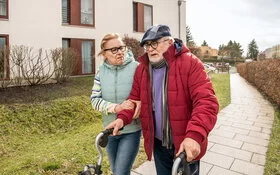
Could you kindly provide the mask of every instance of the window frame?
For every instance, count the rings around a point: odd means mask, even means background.
[[[9,19],[9,0],[6,0],[6,15],[0,15],[0,20],[1,18],[4,19]]]
[[[6,58],[6,65],[3,65],[7,68],[5,71],[5,67],[4,70],[5,72],[6,70],[6,75],[4,79],[4,80],[9,80],[8,79],[10,78],[10,73],[9,66],[10,68],[9,61],[9,53],[7,53]],[[1,37],[5,38],[5,43],[6,47],[9,47],[9,35],[0,34],[0,38]],[[7,50],[8,52],[10,51],[8,50]],[[1,80],[3,80],[3,79],[0,79]]]
[[[76,60],[77,62],[76,68],[73,71],[72,75],[90,75],[95,74],[95,43],[95,39],[88,39],[70,38],[62,38],[62,42],[64,40],[68,40],[69,46],[69,47],[74,49],[76,50],[78,55]],[[83,70],[82,65],[82,42],[84,41],[91,41],[92,43],[92,59],[91,57],[92,63],[92,72],[90,73],[82,73]]]
[[[62,1],[64,0],[61,0],[61,20],[62,24],[67,25],[88,26],[86,27],[95,27],[95,8],[95,0],[92,0],[92,6],[93,12],[92,16],[93,22],[92,24],[82,24],[81,17],[81,1],[83,0],[67,0],[68,6],[67,15],[68,21],[69,19],[68,23],[63,22],[62,7]]]
[[[133,31],[136,32],[146,32],[144,31],[148,29],[145,29],[144,18],[145,14],[144,13],[144,8],[146,7],[150,7],[151,9],[151,27],[153,24],[153,6],[151,5],[138,2],[133,2]]]

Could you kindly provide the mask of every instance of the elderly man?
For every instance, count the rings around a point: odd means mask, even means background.
[[[145,49],[146,53],[139,58],[140,63],[137,68],[134,76],[134,80],[130,94],[128,99],[141,101],[140,117],[144,140],[145,153],[150,161],[153,153],[155,162],[157,174],[162,175],[170,175],[172,168],[174,158],[184,151],[186,152],[188,162],[195,160],[190,166],[192,174],[199,174],[199,161],[206,151],[208,140],[207,138],[209,133],[213,128],[216,122],[219,105],[211,82],[205,71],[202,63],[195,55],[191,54],[188,48],[184,46],[181,40],[172,38],[169,27],[165,25],[159,25],[150,27],[145,33],[140,44]],[[122,110],[118,115],[116,120],[108,125],[106,128],[114,128],[114,134],[117,134],[117,130],[131,122],[134,114],[134,110]]]

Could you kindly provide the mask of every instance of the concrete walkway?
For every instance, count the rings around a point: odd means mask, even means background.
[[[270,135],[274,117],[274,110],[272,105],[266,100],[263,97],[257,90],[236,73],[234,74],[230,74],[231,96],[231,104],[219,112],[217,122],[215,127],[209,135],[209,140],[208,151],[201,161],[200,175],[263,175],[267,149],[268,149]],[[156,173],[153,160],[152,162],[147,161],[136,169],[132,171],[131,175],[156,175]]]

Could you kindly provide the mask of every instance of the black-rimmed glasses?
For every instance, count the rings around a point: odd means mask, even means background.
[[[116,54],[119,50],[122,52],[124,52],[126,50],[126,46],[121,46],[119,47],[115,47],[102,50],[105,51],[109,51],[110,50],[112,54]]]
[[[144,47],[146,50],[150,48],[151,46],[154,50],[155,49],[157,48],[159,43],[164,42],[170,40],[168,39],[164,39],[166,40],[158,41],[151,41],[150,43],[146,43],[145,42]]]

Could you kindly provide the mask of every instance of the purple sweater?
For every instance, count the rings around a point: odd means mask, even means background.
[[[155,69],[154,67],[153,72],[153,79],[154,97],[154,105],[155,123],[155,137],[160,140],[162,140],[162,105],[163,107],[162,100],[162,88],[165,71],[166,67],[162,67],[164,68]]]

